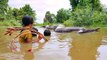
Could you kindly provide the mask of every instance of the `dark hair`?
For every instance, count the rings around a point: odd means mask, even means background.
[[[34,27],[32,29],[38,32],[38,29]],[[35,37],[33,36],[37,36],[37,34],[34,34],[32,31],[32,36]]]
[[[48,29],[47,28],[44,32],[44,36],[50,36],[51,35],[51,31]]]
[[[32,17],[28,16],[24,16],[22,19],[22,25],[24,26],[28,26],[29,24],[33,24],[33,22],[34,22]]]

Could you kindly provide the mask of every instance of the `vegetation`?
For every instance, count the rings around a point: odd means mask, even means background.
[[[19,9],[15,8],[13,10],[13,15],[16,20],[21,20],[22,17],[26,15],[33,17],[35,19],[36,19],[35,16],[35,14],[36,16],[35,11],[33,11],[31,7],[29,6],[31,5],[26,4],[26,5]]]
[[[51,11],[47,11],[44,18],[44,25],[55,23],[56,23],[56,16],[53,14],[49,12]]]
[[[102,12],[98,11],[94,11],[94,12],[93,14],[89,8],[85,8],[87,9],[77,9],[73,12],[72,13],[72,14],[69,20],[68,20],[64,22],[66,26],[67,25],[80,26],[97,26],[101,25],[106,26],[107,24],[106,25],[107,22],[106,17],[107,19],[106,15],[107,16],[106,12],[107,14],[107,12],[103,11]],[[84,14],[84,12],[85,12],[85,13]],[[68,22],[70,23],[67,23]]]
[[[93,9],[91,10],[102,10],[101,3],[100,5],[100,0],[69,0],[73,10],[74,10],[78,7],[79,8],[84,8],[88,6],[89,6]]]
[[[83,26],[87,27],[92,26],[96,27],[97,25],[97,27],[100,26],[102,27],[107,26],[107,19],[106,21],[107,17],[107,10],[103,8],[104,7],[100,4],[100,0],[69,0],[71,5],[72,9],[68,9],[67,11],[67,9],[63,9],[63,8],[58,10],[57,12],[56,19],[56,23],[61,23],[67,26]],[[51,23],[50,21],[49,23]]]
[[[61,8],[61,10],[60,8],[57,12],[57,15],[55,15],[51,13],[49,12],[51,11],[47,11],[45,15],[44,22],[43,26],[44,25],[48,25],[59,24],[63,24],[64,22],[64,21],[68,20],[71,14],[71,10],[69,8],[69,10]]]
[[[60,9],[57,13],[56,18],[58,23],[62,23],[67,20],[69,19],[71,12],[72,11],[68,10],[61,8],[63,9]]]
[[[12,9],[12,8],[8,6],[8,0],[0,0],[0,26],[17,26],[21,25],[20,22],[20,21],[22,18],[22,17],[26,15],[31,16],[35,19],[33,20],[37,19],[34,17],[36,16],[35,11],[33,11],[31,7],[29,6],[31,5],[26,4],[26,5],[19,9],[15,8]]]
[[[59,24],[59,23],[63,24],[67,26],[99,26],[104,27],[102,26],[107,26],[107,19],[106,21],[107,17],[107,10],[103,8],[104,7],[100,4],[100,0],[69,0],[71,5],[71,8],[70,9],[66,9],[62,8],[58,10],[56,15],[51,13],[50,11],[47,11],[43,20],[44,20],[44,23],[42,24],[38,24],[41,25],[48,25]],[[0,26],[4,26],[2,25],[9,26],[14,26],[21,25],[20,22],[21,18],[25,15],[28,15],[33,17],[35,21],[36,18],[35,17],[36,15],[34,10],[33,12],[33,9],[29,6],[31,5],[27,4],[21,8],[20,9],[14,8],[12,10],[12,8],[8,6],[8,0],[0,0]]]
[[[105,13],[107,13],[105,9],[104,11],[101,5],[99,0],[70,0],[71,6],[73,7],[70,18],[66,21],[64,21],[64,24],[70,26],[70,25],[73,26],[106,26],[107,25],[106,22],[107,22],[106,19],[107,14]]]
[[[7,13],[8,5],[8,0],[0,0],[0,17],[3,18],[4,18]]]
[[[8,21],[0,21],[0,26],[21,26],[21,23],[19,21],[15,20],[10,20]]]

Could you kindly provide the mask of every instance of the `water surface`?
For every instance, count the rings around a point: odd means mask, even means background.
[[[35,49],[33,53],[34,54],[25,54],[16,52],[14,53],[10,51],[7,47],[7,46],[14,36],[18,34],[16,33],[15,33],[11,36],[5,36],[3,35],[5,30],[5,27],[4,29],[0,29],[1,34],[0,37],[0,60],[107,60],[107,33],[107,29],[100,29],[100,31],[99,32],[95,32],[83,34],[78,34],[77,32],[63,33],[57,33],[53,31],[50,32],[52,33],[50,37],[46,37],[49,41],[45,43],[41,42],[40,42],[38,47],[34,47]],[[44,30],[44,29],[39,27],[37,27],[42,34]]]

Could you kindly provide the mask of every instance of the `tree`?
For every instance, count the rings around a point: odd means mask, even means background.
[[[90,2],[92,5],[92,10],[95,10],[102,11],[102,6],[101,8],[100,0],[90,0]]]
[[[44,22],[45,23],[51,23],[55,22],[56,18],[55,20],[55,15],[50,13],[50,11],[47,11],[45,15]]]
[[[34,10],[33,12],[33,9],[29,6],[31,5],[27,4],[23,7],[19,9],[22,11],[23,16],[26,15],[28,15],[34,18],[35,20],[35,15],[36,15]]]
[[[0,13],[1,17],[5,17],[5,16],[7,13],[8,4],[8,0],[0,0]]]
[[[31,5],[26,4],[26,5],[19,9],[15,8],[13,9],[12,14],[16,20],[21,20],[23,16],[27,15],[33,17],[35,20],[36,18],[35,19],[36,14],[35,11],[33,11],[31,7],[29,6]]]
[[[77,6],[79,2],[79,0],[69,0],[73,10],[74,9],[77,7]]]
[[[69,0],[73,10],[77,7],[78,7],[82,8],[80,7],[85,8],[86,6],[90,6],[92,9],[93,10],[97,10],[101,11],[102,9],[100,2],[100,0]]]
[[[19,10],[20,9],[14,8],[12,12],[12,14],[17,21],[18,19],[18,14],[20,13]]]
[[[5,14],[6,18],[7,19],[14,19],[13,13],[13,9],[10,7],[8,7],[7,12],[6,16]]]
[[[100,3],[100,0],[70,0],[70,3],[72,7],[73,12],[72,10],[70,18],[66,21],[63,23],[66,25],[80,26],[90,26],[96,24],[103,24],[101,23],[106,24],[103,22],[106,22],[105,18],[106,20],[106,14],[104,15],[102,15],[103,11],[103,9]],[[99,18],[104,17],[101,19]]]
[[[62,23],[67,20],[69,19],[71,12],[72,11],[68,10],[61,8],[63,9],[61,9],[58,11],[57,12],[56,18],[58,23]]]
[[[56,23],[57,22],[55,14],[51,14],[52,22],[52,23]]]

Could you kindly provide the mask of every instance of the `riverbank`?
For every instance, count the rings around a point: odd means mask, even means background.
[[[20,24],[21,26],[20,21],[16,20],[11,19],[13,20],[6,20],[0,21],[0,26],[20,26]]]

